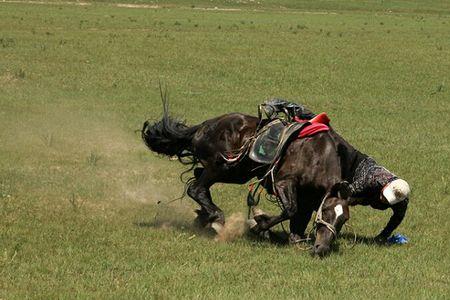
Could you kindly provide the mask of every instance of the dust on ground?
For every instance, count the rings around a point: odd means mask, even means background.
[[[216,241],[221,242],[230,242],[235,240],[243,236],[248,230],[248,226],[245,218],[243,213],[233,213],[226,219],[225,224],[221,230],[220,229],[215,239]]]
[[[145,215],[154,216],[158,202],[165,203],[180,196],[183,191],[183,183],[179,182],[179,169],[172,163],[160,159],[146,148],[140,137],[139,129],[143,124],[127,124],[129,120],[113,113],[99,110],[91,111],[69,104],[34,105],[10,104],[0,113],[2,126],[5,130],[0,131],[0,140],[2,140],[2,149],[11,154],[8,161],[4,165],[4,169],[13,169],[30,183],[19,189],[23,194],[30,193],[39,195],[54,207],[69,207],[75,203],[82,202],[83,206],[99,213],[113,207],[146,207]],[[170,207],[174,217],[192,222],[194,204],[176,201]]]
[[[34,106],[21,110],[16,107],[10,107],[3,116],[2,123],[9,130],[0,132],[0,138],[6,151],[17,154],[19,170],[21,165],[30,181],[39,183],[34,187],[29,187],[31,193],[41,195],[48,205],[56,207],[82,207],[94,214],[102,214],[112,208],[143,208],[137,211],[135,222],[142,220],[143,225],[166,229],[181,229],[193,226],[196,215],[194,210],[198,206],[187,197],[181,200],[172,201],[183,194],[184,185],[179,179],[180,169],[176,161],[162,160],[148,150],[140,138],[140,134],[126,125],[128,120],[109,112],[91,112],[71,106],[59,105],[49,105],[44,107]],[[226,218],[226,223],[216,237],[218,242],[230,242],[244,235],[247,229],[246,219],[242,213],[235,213]],[[136,130],[142,125],[136,124]]]

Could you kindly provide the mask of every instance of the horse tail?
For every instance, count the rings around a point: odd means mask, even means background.
[[[169,156],[177,156],[179,160],[183,163],[182,158],[187,157],[193,158],[192,140],[197,130],[198,130],[202,124],[190,127],[180,120],[169,116],[168,107],[168,102],[165,95],[162,97],[164,110],[162,120],[152,123],[148,120],[144,122],[143,127],[141,131],[141,135],[144,142],[149,149],[157,153]]]

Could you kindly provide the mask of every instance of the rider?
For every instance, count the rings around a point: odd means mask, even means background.
[[[375,160],[367,155],[358,165],[355,171],[350,185],[352,189],[352,196],[350,201],[350,205],[369,205],[374,208],[383,209],[390,207],[394,208],[394,215],[397,214],[397,217],[391,219],[385,228],[376,238],[381,241],[385,241],[401,221],[406,211],[406,207],[409,201],[410,188],[408,183],[391,172],[382,166],[377,164]]]
[[[394,174],[385,168],[377,164],[373,158],[367,156],[366,158],[361,161],[355,171],[351,185],[353,190],[352,194],[354,199],[362,198],[369,202],[374,202],[374,198],[380,198],[381,203],[393,205],[402,201],[407,200],[410,192],[410,188],[408,184],[405,180],[399,178]]]
[[[373,208],[384,209],[389,207],[394,208],[394,216],[397,211],[398,217],[391,219],[386,227],[376,238],[386,240],[392,232],[392,229],[396,227],[403,217],[409,200],[410,188],[408,184],[405,180],[399,178],[394,174],[382,166],[377,164],[374,159],[356,150],[355,162],[358,163],[352,175],[347,178],[350,183],[352,194],[350,205],[354,205],[359,204],[372,206]],[[261,106],[268,117],[275,117],[280,113],[286,114],[291,120],[296,116],[301,119],[306,120],[311,119],[316,115],[307,108],[302,105],[300,105],[280,99],[272,99],[261,105]]]

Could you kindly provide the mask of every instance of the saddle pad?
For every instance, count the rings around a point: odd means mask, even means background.
[[[310,120],[303,120],[297,117],[294,118],[294,121],[301,123],[309,122],[308,123],[310,124],[304,127],[303,127],[298,136],[298,138],[303,138],[308,137],[320,132],[328,131],[329,129],[329,124],[330,120],[326,114],[327,113],[320,113]]]
[[[329,127],[327,125],[319,123],[312,123],[303,128],[298,135],[298,138],[303,138],[308,137],[320,132],[328,131],[329,129]]]

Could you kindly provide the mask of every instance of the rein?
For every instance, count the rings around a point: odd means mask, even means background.
[[[320,205],[318,210],[317,210],[315,219],[314,224],[314,228],[317,229],[317,225],[320,224],[321,224],[327,227],[328,231],[329,229],[333,235],[334,238],[338,237],[337,236],[337,232],[335,226],[323,220],[322,215],[322,211],[325,200],[327,199],[330,194],[328,191],[322,200],[321,205]]]

